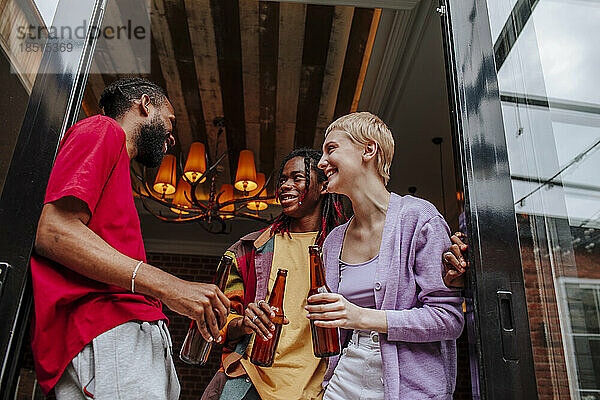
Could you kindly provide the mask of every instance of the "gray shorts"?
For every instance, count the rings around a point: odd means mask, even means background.
[[[180,388],[172,357],[172,343],[165,321],[146,322],[130,321],[101,334],[90,342],[69,364],[55,387],[56,400],[137,400],[141,399],[156,400],[175,400],[179,398]]]

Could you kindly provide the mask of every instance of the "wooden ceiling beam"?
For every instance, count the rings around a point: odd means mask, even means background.
[[[362,93],[363,85],[365,81],[366,73],[370,60],[375,38],[378,28],[381,15],[381,9],[375,9],[373,13],[371,25],[363,55],[357,83],[351,106],[351,112],[356,112],[357,110],[359,101]]]
[[[306,13],[306,25],[304,39],[305,45],[303,51],[300,86],[297,110],[297,118],[295,140],[295,147],[312,147],[315,140],[314,138],[320,102],[315,99],[320,99],[322,91],[334,13],[334,7],[326,6],[308,5]]]
[[[334,119],[350,112],[359,79],[363,58],[368,40],[371,26],[373,19],[374,9],[356,8],[354,14],[345,58],[343,71],[334,114]]]
[[[226,126],[227,148],[229,152],[229,167],[233,178],[235,173],[240,151],[246,149],[245,116],[243,90],[242,65],[242,56],[240,30],[240,24],[239,5],[237,0],[224,1],[218,0],[210,0],[213,21],[216,50],[218,59],[218,66],[221,85],[221,95]]]
[[[306,15],[306,5],[299,4],[281,3],[279,13],[279,36],[276,109],[276,128],[274,162],[274,167],[278,169],[283,159],[294,147],[296,124],[296,118],[300,81],[300,72],[302,64],[303,44]]]
[[[421,0],[270,0],[272,1],[287,2],[316,4],[321,5],[344,6],[349,6],[369,8],[383,8],[407,10],[413,9]]]
[[[320,101],[315,133],[314,137],[313,148],[317,149],[321,149],[325,131],[333,119],[344,63],[354,11],[353,7],[339,6],[335,8],[334,15],[329,43],[329,50],[325,69],[325,73]]]
[[[279,32],[279,4],[271,2],[259,2],[259,58],[260,86],[259,90],[260,98],[260,129],[261,133],[260,146],[260,151],[261,169],[268,173],[275,168],[274,160],[275,154],[276,128],[276,121],[278,70]]]
[[[255,0],[239,0],[239,9],[242,61],[243,89],[244,104],[246,131],[246,140],[247,148],[253,151],[258,168],[262,170],[260,148],[260,123],[259,86],[260,81],[259,62],[259,1]]]
[[[193,57],[204,117],[205,130],[207,134],[208,150],[210,154],[211,160],[216,160],[219,155],[227,151],[227,144],[226,135],[217,135],[218,130],[213,123],[216,117],[223,117],[223,106],[217,53],[212,13],[209,0],[185,0],[185,5],[188,16],[188,26],[192,49]],[[226,156],[222,165],[226,168],[223,172],[223,178],[230,181],[229,160]]]
[[[170,101],[175,109],[177,120],[177,136],[181,144],[182,149],[185,153],[189,148],[192,142],[192,131],[186,105],[184,99],[181,81],[175,57],[171,36],[168,25],[164,0],[152,0],[151,18],[152,32],[156,49],[162,68],[165,79],[167,93]]]
[[[144,75],[144,77],[157,84],[166,91],[166,80],[162,70],[160,59],[158,55],[158,51],[157,51],[154,38],[151,41],[151,69],[150,74]]]
[[[188,26],[188,15],[185,7],[184,0],[165,0],[165,5],[166,15],[172,41],[172,47],[176,65],[179,75],[181,89],[191,130],[190,133],[192,143],[198,141],[203,143],[207,143],[207,134],[204,122],[203,107],[200,97],[199,86],[193,56],[192,46]],[[182,150],[187,154],[188,148],[182,146]]]

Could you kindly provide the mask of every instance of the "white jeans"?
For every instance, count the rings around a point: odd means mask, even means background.
[[[343,351],[333,375],[326,388],[323,400],[376,400],[384,398],[382,363],[378,332],[359,331],[355,330],[348,346]]]

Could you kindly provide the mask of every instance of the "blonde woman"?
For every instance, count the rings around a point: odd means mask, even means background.
[[[342,338],[349,341],[340,358],[331,358],[324,382],[326,388],[324,399],[451,399],[454,391],[456,374],[456,340],[462,331],[463,321],[460,292],[448,288],[443,281],[442,253],[450,246],[449,229],[443,218],[433,205],[423,199],[391,193],[386,189],[394,148],[394,140],[388,127],[377,117],[367,112],[344,115],[327,128],[319,167],[328,175],[328,192],[347,195],[351,199],[354,215],[350,221],[334,229],[327,238],[323,246],[327,283],[334,293],[315,295],[308,299],[308,317],[318,326],[343,328]]]

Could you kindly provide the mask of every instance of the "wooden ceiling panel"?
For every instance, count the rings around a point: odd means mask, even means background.
[[[225,151],[228,155],[223,164],[225,171],[219,176],[219,183],[231,182],[234,177],[240,150],[248,148],[254,151],[257,169],[267,174],[278,168],[281,161],[294,147],[320,147],[325,129],[334,117],[350,111],[354,94],[359,93],[360,71],[368,57],[365,53],[372,24],[373,9],[339,6],[251,0],[152,0],[151,20],[152,34],[151,74],[143,75],[164,87],[177,113],[177,149],[186,154],[193,141],[200,141],[206,144],[212,161]],[[86,113],[98,112],[96,104],[104,85],[115,81],[121,75],[119,74],[91,75],[85,98]],[[218,136],[212,121],[221,116],[225,118],[225,135]]]
[[[334,119],[349,112],[350,112],[364,57],[367,46],[371,24],[373,20],[374,9],[356,8],[354,13],[342,75],[334,116]]]
[[[188,116],[191,131],[190,131],[191,142],[199,141],[207,144],[207,135],[204,120],[203,105],[200,99],[199,84],[197,80],[191,41],[188,26],[188,16],[185,9],[184,0],[166,0],[164,4],[166,13],[167,23],[169,27],[171,37],[177,39],[172,41],[173,54],[179,75],[181,89]],[[182,149],[186,154],[189,148],[182,142]]]
[[[260,121],[259,88],[260,79],[259,70],[259,2],[256,0],[239,0],[241,46],[242,48],[242,64],[243,86],[244,107],[246,122],[246,143],[248,148],[254,152],[257,168],[262,170],[260,150]]]
[[[309,5],[307,9],[306,24],[304,43],[310,44],[304,46],[301,73],[300,89],[297,110],[297,120],[295,140],[295,147],[312,147],[314,140],[314,135],[318,113],[324,77],[329,46],[329,42],[334,14],[334,7],[328,6]]]
[[[283,159],[294,147],[297,107],[300,82],[300,70],[302,63],[303,48],[306,16],[306,4],[281,3],[279,14],[279,35],[278,54],[276,120],[275,151],[274,155],[274,167],[277,169]],[[299,43],[291,47],[290,43]]]
[[[261,169],[264,171],[272,171],[274,167],[274,161],[276,126],[277,88],[278,59],[279,13],[279,4],[272,2],[259,2],[259,60],[260,86],[259,91],[260,107],[260,153]]]
[[[220,154],[227,151],[227,143],[225,135],[217,136],[218,129],[213,125],[215,118],[223,116],[223,106],[217,53],[212,13],[209,0],[185,0],[185,4],[188,15],[188,25],[198,86],[200,94],[204,118],[205,129],[207,133],[207,143],[211,158],[214,161]]]
[[[167,21],[164,0],[152,0],[151,18],[152,34],[158,58],[159,58],[165,80],[165,86],[169,99],[176,111],[177,121],[177,135],[183,151],[187,151],[192,143],[192,131],[187,109],[183,95],[182,84],[178,69],[173,46],[173,42]]]
[[[329,44],[329,50],[325,70],[317,120],[313,143],[313,148],[320,149],[323,141],[325,130],[332,121],[335,109],[344,63],[354,12],[354,7],[337,6],[335,8]]]
[[[232,178],[234,178],[240,151],[246,149],[245,118],[243,91],[242,60],[238,0],[229,1],[211,0],[211,4],[219,69],[219,75],[221,79],[221,92],[226,128],[227,146],[229,157],[229,164]]]

